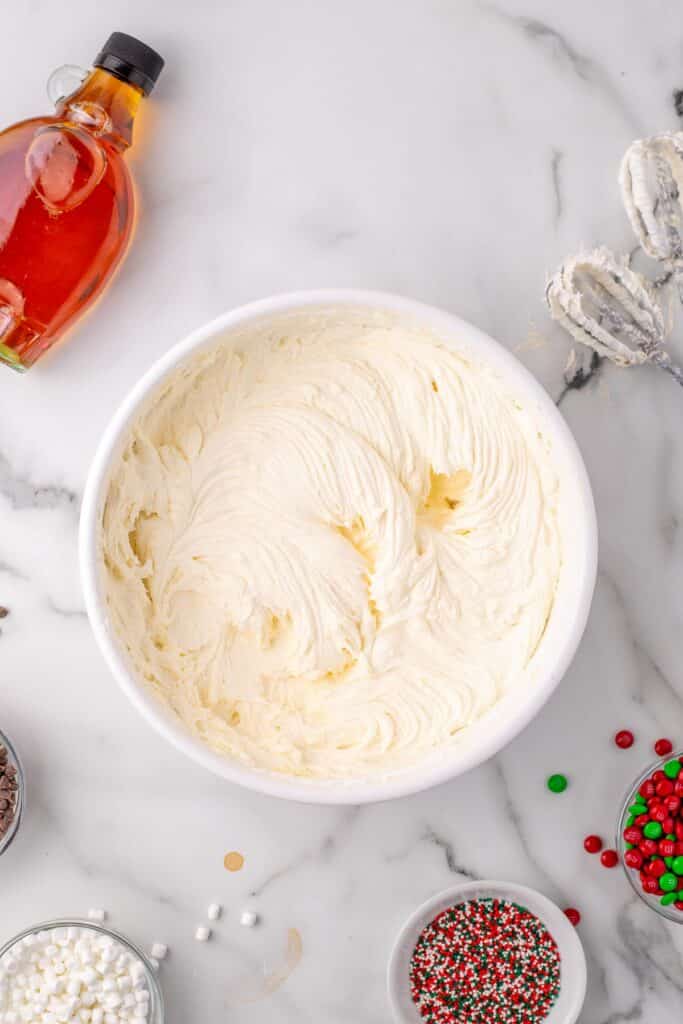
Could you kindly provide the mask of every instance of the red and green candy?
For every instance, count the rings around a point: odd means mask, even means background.
[[[643,892],[658,897],[663,906],[675,905],[676,909],[683,911],[683,763],[675,756],[652,773],[639,787],[628,808],[628,815],[623,833],[625,848],[623,856],[624,864],[631,870],[638,871]],[[658,741],[661,750],[665,741]]]

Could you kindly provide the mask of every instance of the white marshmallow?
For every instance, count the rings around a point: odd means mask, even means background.
[[[216,903],[209,904],[207,911],[207,915],[210,921],[214,921],[218,920],[221,915],[222,909],[221,905]]]
[[[0,961],[0,1024],[79,1024],[129,1024],[134,1020],[141,1024],[148,1022],[150,996],[145,965],[115,940],[89,929],[72,927],[46,930],[32,936],[32,942],[19,941]]]
[[[106,918],[106,911],[101,908],[90,908],[87,915],[89,920],[100,923],[104,922]]]
[[[158,960],[163,960],[167,955],[168,951],[168,947],[164,944],[159,942],[154,942],[151,948],[150,955],[154,958]]]
[[[252,927],[258,922],[258,916],[255,911],[247,909],[243,911],[240,917],[240,924],[246,927]]]
[[[198,926],[195,932],[195,939],[200,942],[204,942],[208,941],[211,935],[211,929],[207,927],[203,926]]]

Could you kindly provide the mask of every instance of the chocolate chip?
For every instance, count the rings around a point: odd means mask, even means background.
[[[10,829],[16,813],[17,804],[18,778],[18,771],[16,765],[10,762],[8,747],[0,743],[0,839],[4,838]]]
[[[6,618],[9,614],[9,609],[3,606],[0,606],[0,619],[2,619]]]

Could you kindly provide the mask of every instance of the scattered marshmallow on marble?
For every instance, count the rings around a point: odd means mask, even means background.
[[[222,909],[221,905],[215,903],[211,903],[208,908],[207,913],[209,920],[214,921],[218,920],[221,915]]]
[[[243,911],[240,917],[240,924],[246,927],[253,927],[258,922],[258,916],[255,911],[247,909]]]
[[[106,917],[106,910],[99,908],[90,908],[88,912],[88,919],[101,924],[105,921]]]
[[[150,956],[157,961],[164,960],[168,953],[168,948],[166,944],[159,942],[154,942],[150,951]]]
[[[211,929],[204,926],[198,926],[195,932],[195,939],[200,942],[204,942],[208,941],[211,936]]]
[[[93,1024],[148,1024],[150,996],[144,963],[111,936],[101,934],[92,929],[73,926],[53,928],[30,934],[17,942],[0,960],[0,1024],[47,1023],[87,1021]]]

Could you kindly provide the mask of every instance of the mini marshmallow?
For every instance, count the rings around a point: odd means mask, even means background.
[[[106,911],[101,908],[90,908],[87,915],[89,920],[100,923],[104,922],[106,918]]]
[[[147,974],[144,963],[130,953],[116,940],[87,928],[54,928],[33,935],[32,943],[19,942],[0,961],[0,1024],[104,1024],[148,1024],[150,1005]]]
[[[208,941],[211,935],[211,929],[207,927],[203,926],[198,926],[195,932],[195,939],[200,942],[204,942]]]
[[[218,903],[213,903],[209,905],[207,911],[207,915],[210,921],[214,921],[218,920],[221,916],[222,908]]]
[[[168,947],[164,943],[156,942],[152,945],[150,952],[151,957],[157,960],[164,960],[168,953]]]
[[[252,927],[258,922],[258,916],[256,912],[252,910],[244,910],[240,917],[240,925],[247,927]]]

